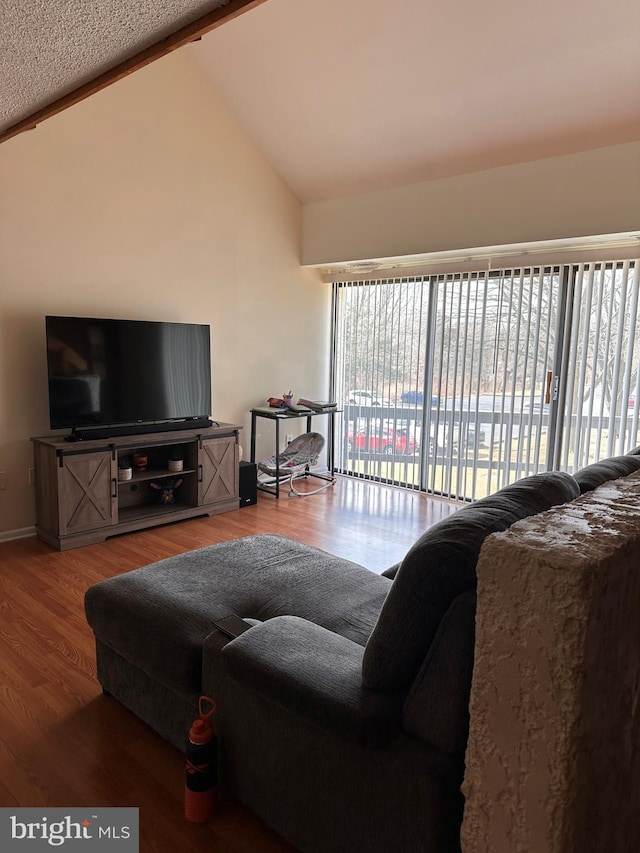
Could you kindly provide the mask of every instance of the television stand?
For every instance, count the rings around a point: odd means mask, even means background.
[[[70,444],[64,436],[49,436],[33,438],[36,481],[36,530],[39,538],[61,551],[102,541],[112,536],[198,516],[213,515],[239,509],[239,466],[238,453],[239,425],[221,423],[200,428],[163,429],[154,424],[154,430],[132,435],[84,438]],[[123,461],[137,452],[147,456],[148,462],[144,470],[134,470],[130,479],[119,479],[118,473]],[[181,481],[175,488],[175,503],[161,503],[162,485],[170,486],[172,481]],[[169,470],[169,460],[180,457],[183,463],[182,471]]]
[[[105,439],[122,436],[191,429],[205,429],[218,424],[206,417],[171,421],[165,421],[149,423],[137,423],[117,425],[108,425],[92,427],[74,427],[69,435],[64,438],[69,442],[74,442],[97,439]]]

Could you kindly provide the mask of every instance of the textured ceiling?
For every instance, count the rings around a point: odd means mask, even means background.
[[[55,100],[213,9],[226,4],[228,0],[102,0],[0,0],[0,132]]]
[[[460,0],[456,3],[428,0],[268,0],[183,48],[191,53],[259,147],[302,202],[315,201],[601,147],[640,139],[640,2],[633,0],[544,0],[526,3],[509,0]],[[203,14],[227,3],[217,0],[0,0],[0,131]]]

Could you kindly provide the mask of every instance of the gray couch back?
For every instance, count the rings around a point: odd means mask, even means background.
[[[408,689],[403,715],[404,729],[448,752],[465,747],[468,720],[468,702],[473,660],[475,609],[476,566],[483,540],[492,533],[504,530],[518,520],[574,499],[581,493],[572,475],[560,472],[546,472],[522,479],[460,510],[432,527],[416,541],[401,563],[364,652],[362,673],[363,685],[374,690]]]
[[[631,454],[608,458],[594,463],[579,470],[573,475],[579,485],[581,494],[591,491],[606,482],[626,476],[640,469],[640,455]]]

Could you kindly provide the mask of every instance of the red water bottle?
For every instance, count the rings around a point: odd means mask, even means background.
[[[205,823],[212,819],[216,813],[217,801],[217,739],[211,720],[216,708],[216,702],[207,696],[201,696],[199,700],[199,717],[191,724],[186,745],[185,806],[185,816],[190,822]],[[204,710],[204,703],[209,703],[210,707],[208,711]]]

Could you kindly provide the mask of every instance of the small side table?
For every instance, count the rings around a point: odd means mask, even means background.
[[[264,418],[275,422],[275,456],[277,461],[280,450],[280,426],[282,421],[301,418],[306,418],[306,431],[310,433],[313,417],[328,417],[329,421],[327,433],[327,453],[328,475],[309,472],[309,476],[335,483],[334,468],[334,440],[335,418],[337,410],[333,409],[304,412],[294,412],[289,409],[280,409],[269,407],[258,407],[251,409],[252,419],[251,424],[251,452],[250,461],[255,463],[256,433],[256,424],[257,418]],[[272,493],[278,500],[280,492],[279,466],[276,462],[276,481],[273,487],[265,484],[258,483],[258,489]]]

